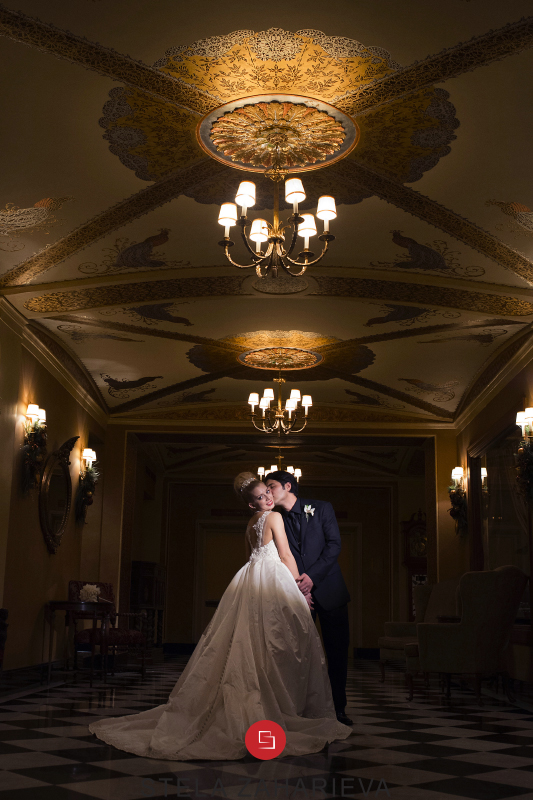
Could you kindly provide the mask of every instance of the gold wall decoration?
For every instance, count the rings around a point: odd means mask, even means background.
[[[239,356],[239,360],[245,365],[256,369],[273,370],[284,370],[282,371],[308,369],[315,366],[321,362],[323,358],[320,354],[299,348],[293,347],[272,347],[250,351]]]

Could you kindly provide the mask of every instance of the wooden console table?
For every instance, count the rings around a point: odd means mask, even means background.
[[[114,609],[114,604],[107,601],[92,602],[82,601],[50,601],[45,606],[45,620],[49,625],[49,644],[47,678],[47,683],[50,684],[53,647],[53,638],[55,615],[57,611],[64,611],[66,631],[65,638],[65,664],[67,669],[69,668],[68,645],[70,625],[74,614],[78,613],[91,614],[93,623],[92,629],[96,629],[98,620],[101,621],[102,636],[100,649],[101,657],[101,667],[105,683],[107,675],[107,633],[109,626],[111,613]],[[93,678],[93,652],[91,658],[90,681],[91,687]],[[73,668],[77,667],[73,663]]]

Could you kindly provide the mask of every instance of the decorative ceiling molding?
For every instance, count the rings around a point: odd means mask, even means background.
[[[529,48],[533,43],[533,17],[529,17],[482,35],[443,51],[379,79],[336,102],[336,106],[352,116],[363,114],[370,109],[392,101],[436,83],[440,83]]]
[[[443,231],[517,275],[533,284],[533,264],[522,254],[507,245],[499,239],[468,220],[418,192],[382,174],[375,172],[368,167],[346,158],[341,165],[333,165],[330,169],[332,173],[336,171],[338,175],[332,176],[332,181],[353,179],[356,187],[365,187],[367,191],[406,212]]]
[[[178,279],[132,283],[122,283],[100,287],[89,288],[77,291],[54,292],[32,298],[23,305],[27,310],[44,315],[64,313],[102,307],[185,297],[225,296],[248,295],[242,288],[244,278],[240,276]]]
[[[0,6],[0,35],[18,41],[54,56],[82,66],[106,77],[139,89],[158,98],[162,98],[203,116],[219,104],[217,100],[201,90],[177,80],[167,73],[121,54],[114,50],[80,37],[17,11]]]
[[[65,259],[115,230],[184,194],[191,185],[197,186],[218,176],[220,172],[228,171],[228,168],[208,158],[204,158],[199,162],[165,178],[151,186],[142,190],[108,209],[77,228],[69,234],[7,272],[0,279],[0,289],[5,286],[25,285],[39,275],[50,269]]]
[[[533,314],[533,304],[507,295],[493,294],[453,289],[448,287],[425,285],[373,279],[340,278],[316,276],[313,278],[319,286],[308,296],[339,296],[394,301],[412,304],[416,303],[449,308],[454,308],[494,315],[529,316]]]

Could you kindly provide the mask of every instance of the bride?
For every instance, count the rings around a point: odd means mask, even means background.
[[[251,473],[245,472],[235,478],[234,487],[237,493],[255,512],[246,529],[246,537],[251,553],[249,560],[234,576],[184,670],[165,704],[134,715],[102,719],[89,725],[90,732],[119,749],[146,757],[170,760],[235,760],[246,756],[245,736],[249,727],[259,720],[270,720],[279,724],[286,732],[286,745],[282,755],[301,755],[320,751],[326,743],[349,736],[353,729],[337,721],[323,650],[307,600],[297,586],[298,570],[289,546],[281,515],[273,510],[274,503],[268,488]]]

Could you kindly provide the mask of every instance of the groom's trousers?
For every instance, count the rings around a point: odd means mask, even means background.
[[[334,705],[337,712],[346,710],[346,691],[349,639],[349,621],[347,604],[331,610],[325,610],[315,598],[312,612],[313,620],[319,617],[323,641],[328,663],[328,672],[330,680]]]

